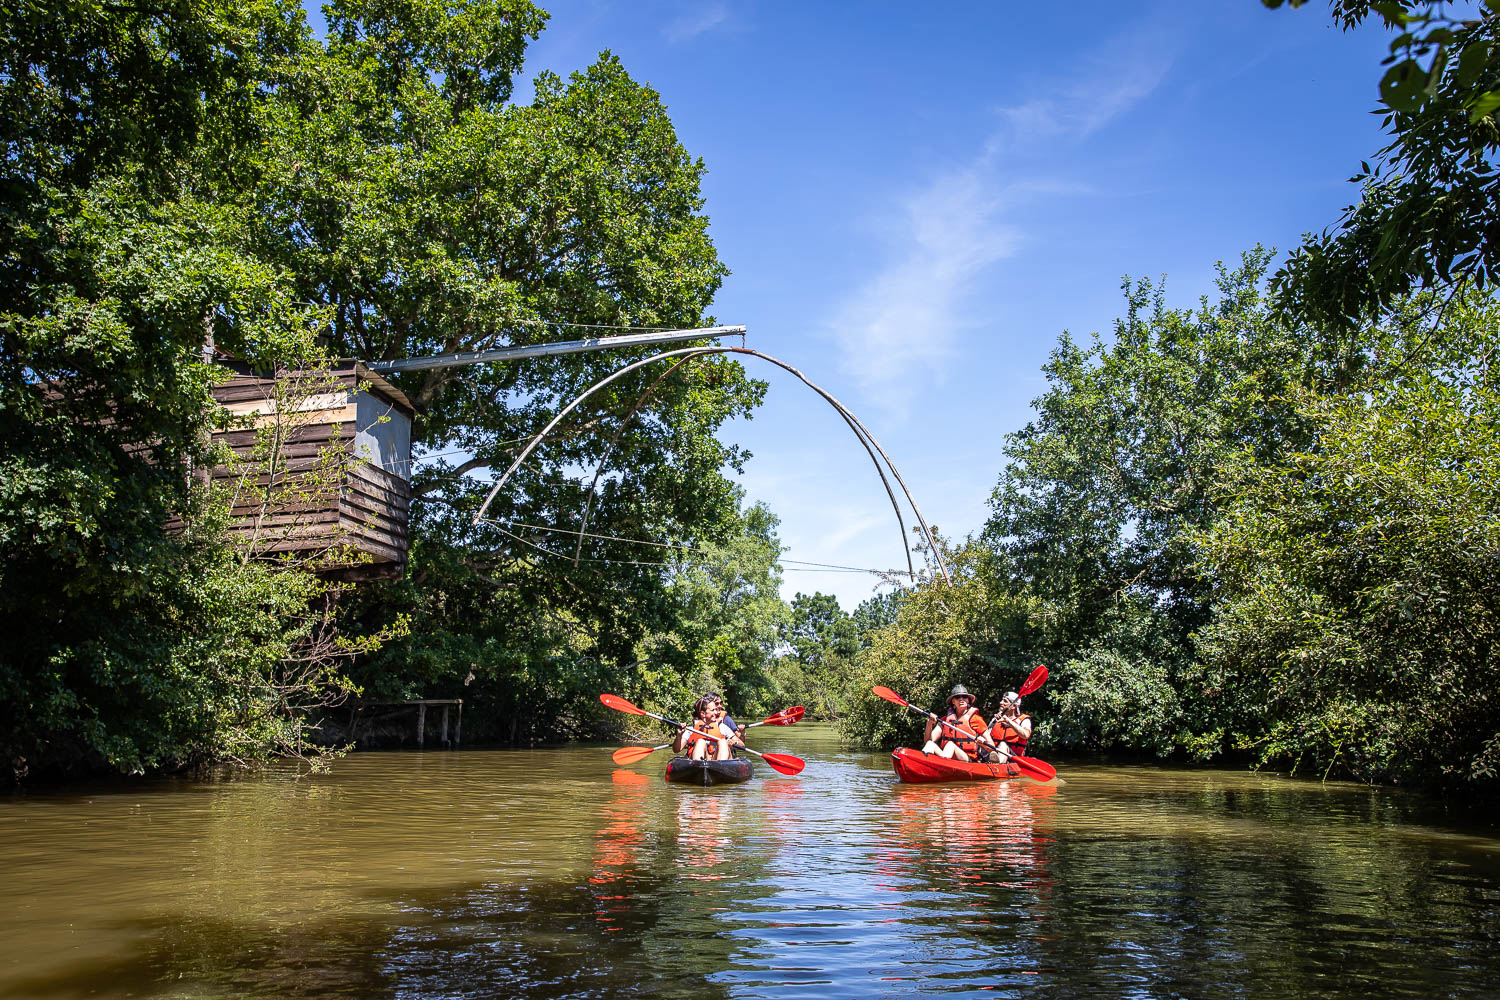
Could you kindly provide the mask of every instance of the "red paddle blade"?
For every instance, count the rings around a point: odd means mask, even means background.
[[[1048,763],[1039,759],[1020,756],[1012,756],[1010,761],[1016,764],[1024,771],[1041,780],[1049,781],[1056,777],[1056,769]]]
[[[615,751],[611,758],[616,764],[625,765],[633,763],[645,758],[660,748],[654,747],[624,747]]]
[[[600,700],[605,706],[624,712],[643,715],[648,714],[624,699],[610,693],[601,693]]]
[[[795,724],[802,719],[805,710],[801,705],[777,713],[763,720],[762,725],[786,726]]]
[[[761,753],[762,758],[774,769],[781,773],[789,775],[795,775],[801,772],[805,767],[805,761],[795,756],[775,753]]]
[[[887,687],[876,685],[872,689],[875,694],[885,700],[904,706],[910,705],[906,700]]]
[[[1031,673],[1018,691],[1019,695],[1023,697],[1039,689],[1048,677],[1048,668],[1044,665],[1038,665]]]

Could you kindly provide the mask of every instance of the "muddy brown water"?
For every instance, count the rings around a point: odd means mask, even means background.
[[[1017,997],[1500,997],[1500,837],[1440,822],[1429,801],[1399,792],[1225,771],[1063,765],[1064,784],[897,785],[887,755],[842,752],[827,727],[753,731],[751,745],[806,757],[804,774],[788,779],[759,764],[751,784],[704,789],[663,783],[664,751],[628,769],[613,766],[609,748],[353,754],[327,775],[299,776],[289,767],[240,781],[168,781],[120,791],[35,793],[0,800],[0,998],[374,997],[415,998],[1012,996]]]

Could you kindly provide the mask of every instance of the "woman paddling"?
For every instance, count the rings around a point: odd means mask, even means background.
[[[722,700],[715,694],[706,694],[698,699],[694,706],[691,726],[681,729],[674,743],[674,748],[678,753],[690,756],[696,760],[727,760],[731,758],[730,741],[738,735],[724,725]],[[700,734],[704,733],[710,734],[711,738]]]
[[[988,730],[983,717],[973,706],[974,698],[962,684],[953,686],[948,699],[948,709],[942,719],[935,713],[929,713],[929,719],[924,732],[925,744],[922,751],[956,760],[971,761],[977,756],[977,738]],[[942,721],[974,735],[972,739],[961,739]]]
[[[1010,756],[1027,756],[1027,747],[1033,726],[1030,716],[1021,712],[1021,696],[1015,692],[1007,692],[1004,696],[1001,706],[988,731],[988,741],[995,745],[1001,753]]]

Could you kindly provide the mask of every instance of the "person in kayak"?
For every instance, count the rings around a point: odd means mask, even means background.
[[[731,748],[744,745],[743,733],[746,727],[738,724],[728,714],[722,696],[715,694],[710,695],[714,700],[714,721],[722,732],[728,735]]]
[[[714,694],[706,694],[698,699],[694,707],[691,725],[680,730],[673,746],[677,753],[689,756],[696,760],[710,759],[717,760],[726,760],[731,758],[730,742],[737,734],[722,723],[723,713],[722,699]],[[712,739],[701,733],[711,734]]]
[[[1033,726],[1030,716],[1021,712],[1021,696],[1014,691],[1005,693],[999,711],[992,722],[987,734],[987,741],[1006,756],[1027,756],[1026,752]]]
[[[962,684],[953,686],[948,699],[948,708],[941,720],[936,713],[930,713],[924,732],[925,744],[922,751],[957,760],[970,761],[978,756],[978,738],[988,730],[983,715],[974,708],[974,698]],[[960,739],[952,729],[942,725],[943,720],[974,736],[972,739]]]

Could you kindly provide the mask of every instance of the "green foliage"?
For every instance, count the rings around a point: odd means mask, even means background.
[[[1153,660],[1128,658],[1114,649],[1090,650],[1085,656],[1068,660],[1056,673],[1067,682],[1060,692],[1051,697],[1052,714],[1035,734],[1038,742],[1091,749],[1126,748],[1164,754],[1174,749],[1174,736],[1181,723],[1180,704],[1166,666]]]
[[[1370,780],[1429,778],[1439,773],[1461,780],[1495,777],[1490,747],[1500,727],[1493,647],[1500,618],[1494,596],[1500,559],[1500,443],[1500,385],[1493,365],[1500,311],[1493,301],[1470,298],[1449,311],[1440,346],[1415,345],[1389,370],[1375,372],[1350,394],[1305,397],[1301,409],[1317,431],[1314,445],[1276,464],[1241,462],[1223,482],[1224,516],[1204,538],[1205,565],[1221,583],[1221,606],[1205,634],[1204,655],[1208,669],[1232,667],[1264,703],[1252,745],[1264,761],[1350,773]]]
[[[566,80],[545,73],[529,106],[511,104],[514,77],[547,15],[524,0],[469,0],[454,4],[352,0],[327,6],[328,39],[314,39],[299,5],[281,0],[132,7],[23,0],[0,20],[0,103],[8,120],[0,218],[8,251],[0,265],[0,426],[5,442],[0,611],[40,623],[0,661],[10,755],[29,758],[57,733],[125,768],[299,746],[296,729],[225,728],[209,678],[229,675],[262,692],[244,705],[300,705],[304,713],[344,690],[349,657],[420,623],[400,647],[357,668],[372,697],[469,693],[471,732],[518,740],[587,731],[576,699],[622,679],[676,697],[699,680],[725,686],[748,703],[761,695],[778,612],[761,514],[740,514],[738,494],[722,473],[744,457],[713,436],[722,421],[750,410],[765,389],[730,361],[694,361],[641,398],[661,369],[612,385],[538,451],[493,512],[505,523],[473,525],[474,485],[463,473],[501,462],[568,397],[622,362],[618,354],[404,376],[399,381],[422,408],[413,436],[419,447],[471,456],[416,475],[409,580],[350,594],[257,556],[288,525],[267,517],[251,538],[210,530],[216,503],[272,509],[262,478],[246,477],[234,499],[195,495],[183,466],[205,467],[213,369],[200,355],[206,341],[267,369],[304,367],[314,337],[335,354],[375,360],[557,339],[575,324],[698,325],[725,272],[708,238],[699,185],[704,166],[683,150],[659,97],[608,54]],[[341,459],[292,474],[279,467],[274,423],[254,459],[285,493],[316,492]],[[590,491],[577,469],[609,464],[590,506],[592,537],[580,544],[516,524],[572,527]],[[214,641],[241,658],[208,664],[180,632],[200,617],[222,623]],[[651,565],[639,541],[713,549],[708,564]],[[645,663],[637,647],[660,637],[675,659]],[[729,587],[713,611],[703,592]]]
[[[1493,781],[1500,745],[1500,717],[1493,706],[1496,573],[1500,571],[1500,436],[1493,360],[1500,348],[1500,308],[1490,297],[1425,295],[1395,303],[1385,324],[1366,323],[1336,345],[1275,313],[1261,290],[1268,255],[1258,251],[1221,278],[1220,299],[1190,311],[1169,309],[1150,285],[1127,284],[1127,309],[1111,340],[1082,351],[1065,335],[1045,369],[1050,383],[1032,423],[1011,437],[986,536],[953,556],[961,570],[954,587],[929,586],[905,598],[896,621],[877,633],[855,666],[860,691],[885,683],[919,704],[937,705],[949,684],[961,681],[989,701],[1038,660],[1053,665],[1047,687],[1027,705],[1038,718],[1037,745],[1213,757],[1232,752],[1265,764],[1368,780]],[[863,744],[890,745],[912,727],[866,694],[844,718],[845,735]]]
[[[212,339],[254,361],[307,347],[320,316],[242,246],[242,218],[218,199],[195,157],[204,143],[246,130],[263,95],[244,82],[285,57],[305,34],[300,8],[268,2],[138,9],[91,3],[38,4],[22,0],[0,19],[0,100],[7,122],[0,215],[7,252],[0,260],[0,523],[0,614],[27,627],[15,630],[0,659],[0,741],[11,771],[99,764],[132,771],[228,756],[242,759],[303,747],[300,710],[340,686],[334,661],[312,651],[331,640],[327,587],[308,576],[247,559],[222,539],[223,504],[191,486],[186,468],[205,464],[214,371],[199,352]]]
[[[830,719],[838,717],[845,694],[843,689],[852,667],[852,659],[861,646],[855,618],[843,611],[835,597],[819,593],[808,596],[798,593],[791,602],[790,613],[781,625],[780,640],[791,651],[778,659],[775,672],[776,685],[785,704],[802,704],[811,718]]]
[[[1500,231],[1493,206],[1500,202],[1500,116],[1500,9],[1487,3],[1470,18],[1456,17],[1444,3],[1334,1],[1334,18],[1347,28],[1376,13],[1394,33],[1379,89],[1385,126],[1392,139],[1371,165],[1366,162],[1351,180],[1364,185],[1360,202],[1347,208],[1334,227],[1306,240],[1275,277],[1281,301],[1295,314],[1331,329],[1349,332],[1365,317],[1419,289],[1468,283],[1487,288],[1500,277]],[[1280,6],[1280,0],[1265,0],[1267,6]]]
[[[890,687],[916,706],[941,707],[953,684],[962,683],[977,695],[979,710],[993,714],[1004,691],[1016,689],[1035,665],[1034,655],[1053,647],[1059,622],[1056,605],[1003,578],[991,551],[972,540],[958,549],[944,549],[954,585],[933,584],[905,594],[895,621],[869,636],[869,645],[858,654],[839,725],[842,739],[854,745],[889,747],[911,740],[921,720],[872,694],[874,684]]]

